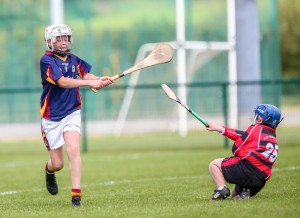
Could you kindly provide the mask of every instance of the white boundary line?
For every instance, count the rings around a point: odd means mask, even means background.
[[[105,186],[109,186],[121,184],[139,183],[143,182],[156,181],[162,180],[173,181],[182,179],[189,180],[204,178],[209,176],[210,175],[206,175],[204,176],[179,176],[181,177],[175,176],[171,177],[157,178],[151,178],[132,180],[126,180],[114,181],[110,181],[92,184],[86,185],[81,186],[83,187],[90,187]],[[35,189],[33,190],[16,190],[6,191],[0,192],[0,196],[8,195],[12,195],[25,192],[40,192],[43,190],[41,189]],[[273,172],[284,171],[289,171],[300,170],[300,166],[289,166],[287,167],[279,168],[275,168],[274,167]],[[69,189],[69,187],[65,187],[61,189]]]
[[[105,155],[97,157],[91,157],[87,158],[82,162],[93,162],[98,161],[96,162],[103,161],[112,161],[131,160],[140,159],[152,157],[160,157],[164,156],[164,157],[169,155],[172,156],[175,154],[171,152],[169,153],[163,154],[160,152],[152,152],[147,154],[140,153],[136,153],[125,155]],[[12,168],[16,167],[25,166],[40,165],[41,163],[41,161],[37,161],[33,160],[31,161],[19,161],[3,162],[1,163],[0,161],[0,168],[3,167],[7,167]]]
[[[206,176],[184,176],[178,177],[178,176],[159,178],[149,178],[133,180],[128,180],[110,181],[104,182],[86,185],[82,185],[82,187],[90,187],[105,186],[109,186],[121,184],[140,183],[145,182],[166,180],[169,181],[173,181],[182,179],[189,180],[200,179],[206,177],[208,177],[208,175],[204,175]],[[33,190],[21,190],[17,191],[17,190],[8,191],[0,192],[0,196],[5,195],[12,195],[25,192],[39,192],[44,190],[42,189],[35,189]],[[70,189],[70,187],[64,187],[61,189]]]

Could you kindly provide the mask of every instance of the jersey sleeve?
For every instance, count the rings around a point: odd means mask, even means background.
[[[243,131],[234,129],[225,127],[225,131],[223,135],[235,141],[245,132]]]
[[[88,73],[89,73],[92,67],[92,66],[88,64],[88,63],[81,59],[77,57],[78,61],[77,59],[78,66],[77,64],[78,72],[78,76],[82,78]]]
[[[63,76],[63,75],[57,64],[54,63],[54,60],[47,56],[45,56],[41,59],[40,63],[41,75],[42,79],[42,83],[47,82],[49,82],[55,85],[57,85],[56,81]]]

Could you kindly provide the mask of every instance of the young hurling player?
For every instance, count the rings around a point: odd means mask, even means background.
[[[46,185],[48,192],[52,195],[58,194],[58,188],[55,175],[55,172],[61,170],[64,166],[64,156],[63,145],[66,145],[66,150],[69,161],[69,170],[71,179],[72,189],[71,193],[72,197],[72,205],[76,207],[81,205],[81,175],[82,167],[80,153],[80,141],[81,115],[80,111],[82,103],[80,94],[79,87],[86,86],[98,90],[114,82],[110,77],[97,77],[90,73],[91,66],[86,62],[70,52],[72,46],[73,38],[71,28],[66,25],[50,25],[45,30],[45,38],[47,50],[40,60],[41,80],[43,86],[43,90],[40,101],[41,129],[43,138],[45,145],[49,152],[50,158],[46,164]],[[77,79],[79,77],[82,79]]]
[[[209,126],[208,131],[216,131],[235,141],[232,148],[233,157],[219,158],[212,161],[209,166],[209,172],[216,186],[211,199],[214,200],[220,200],[225,199],[230,196],[230,191],[225,182],[235,184],[231,197],[234,199],[248,199],[251,197],[256,195],[264,186],[271,176],[272,172],[272,168],[276,160],[278,153],[278,144],[276,138],[275,131],[280,122],[282,121],[281,112],[277,107],[267,104],[260,104],[255,108],[253,118],[253,124],[246,131],[242,131],[220,126],[212,122],[208,122]]]

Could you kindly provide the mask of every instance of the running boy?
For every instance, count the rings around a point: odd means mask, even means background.
[[[41,80],[43,86],[43,90],[40,101],[41,129],[43,139],[46,147],[49,152],[50,158],[46,164],[46,185],[48,192],[52,195],[58,194],[58,188],[55,175],[55,172],[61,170],[64,166],[64,155],[63,146],[65,143],[69,162],[69,169],[72,187],[71,193],[73,206],[78,207],[82,206],[81,199],[81,173],[82,167],[80,153],[80,145],[81,114],[80,111],[82,102],[79,90],[79,87],[86,86],[98,90],[114,82],[108,77],[97,77],[90,73],[91,67],[88,63],[71,53],[70,52],[72,46],[73,38],[71,28],[66,25],[50,25],[45,30],[46,52],[40,60]],[[78,76],[82,79],[78,80]]]
[[[235,184],[231,197],[235,199],[248,199],[253,196],[254,196],[260,191],[271,176],[272,172],[272,167],[277,159],[278,151],[278,146],[275,133],[277,127],[283,118],[279,109],[273,105],[265,104],[260,104],[255,108],[253,118],[253,125],[249,126],[246,131],[242,131],[220,126],[212,122],[208,122],[209,126],[208,131],[216,131],[235,141],[233,145],[232,150],[234,156],[225,158],[219,158],[212,161],[209,166],[209,172],[216,186],[211,199],[214,200],[220,200],[225,199],[230,196],[230,191],[225,182]]]

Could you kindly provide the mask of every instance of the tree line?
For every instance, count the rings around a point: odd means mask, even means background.
[[[278,0],[279,14],[279,25],[280,43],[281,51],[282,69],[283,77],[287,78],[296,77],[300,76],[300,0]]]

